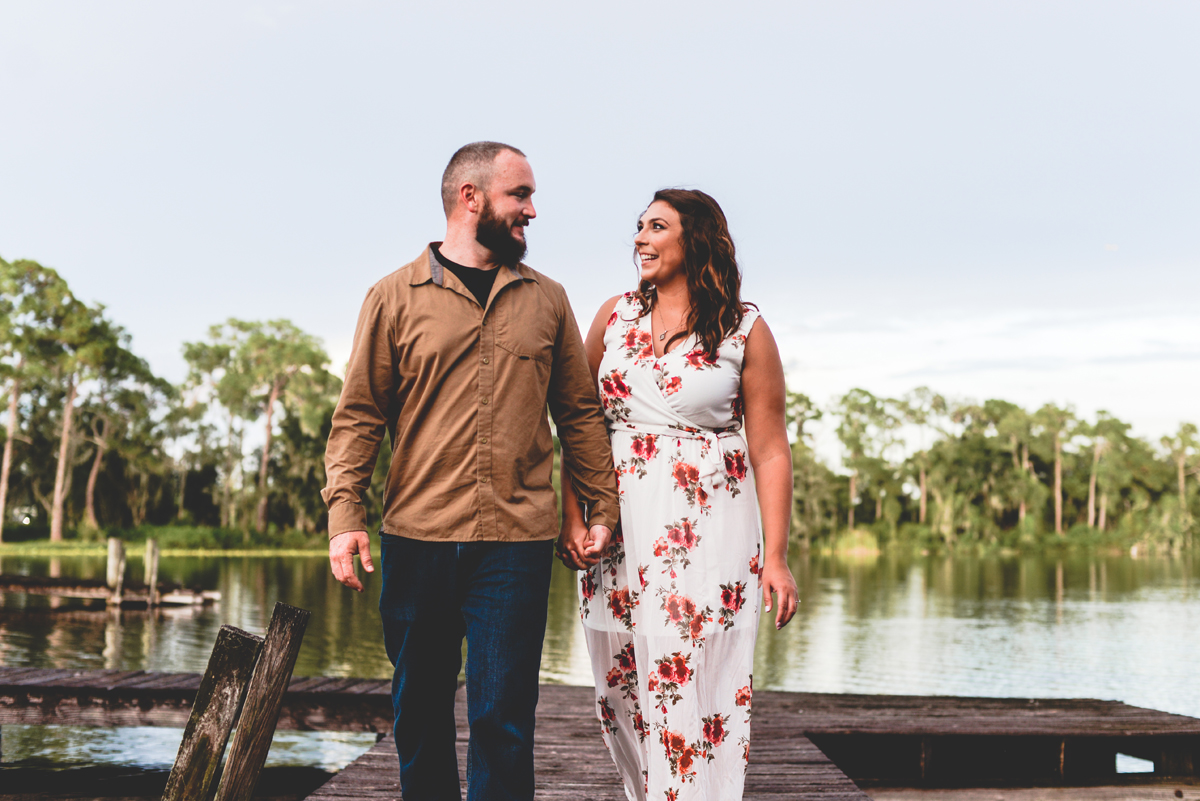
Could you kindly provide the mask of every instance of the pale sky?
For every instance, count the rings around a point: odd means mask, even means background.
[[[368,287],[445,232],[437,188],[446,160],[459,145],[483,138],[509,142],[528,153],[538,182],[528,262],[565,284],[583,327],[604,299],[634,286],[631,246],[634,222],[657,187],[686,185],[713,193],[729,216],[745,278],[744,298],[759,304],[783,351],[790,385],[822,402],[854,386],[894,395],[923,384],[954,397],[1074,404],[1083,415],[1105,407],[1153,439],[1200,415],[1200,6],[1192,2],[519,3],[247,2],[157,3],[0,0],[0,257],[35,259],[60,271],[83,300],[104,303],[158,372],[175,381],[185,373],[179,347],[228,317],[289,319],[325,340],[338,371],[344,365],[357,309]]]

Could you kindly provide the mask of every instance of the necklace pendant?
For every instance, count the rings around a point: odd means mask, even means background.
[[[659,335],[658,339],[659,341],[663,341],[665,339],[666,335],[667,332],[663,332]]]

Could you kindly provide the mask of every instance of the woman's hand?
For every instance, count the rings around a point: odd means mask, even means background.
[[[796,612],[799,603],[797,586],[794,578],[786,563],[781,560],[768,560],[762,570],[763,607],[769,612],[772,608],[771,594],[775,594],[777,599],[776,614],[776,629],[780,629],[790,621]]]

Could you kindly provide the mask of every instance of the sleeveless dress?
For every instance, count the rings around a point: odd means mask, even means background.
[[[753,658],[759,613],[761,536],[756,495],[742,430],[741,374],[746,338],[759,314],[748,307],[742,325],[721,343],[716,360],[711,360],[693,335],[660,358],[655,358],[649,316],[638,319],[639,304],[630,292],[618,301],[606,329],[599,381],[620,489],[620,527],[600,563],[580,576],[580,611],[597,689],[597,712],[605,742],[623,780],[629,801],[733,800],[742,798],[749,748]]]

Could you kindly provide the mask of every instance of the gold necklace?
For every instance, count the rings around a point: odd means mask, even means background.
[[[657,340],[662,341],[666,338],[667,334],[682,327],[686,322],[687,313],[685,312],[677,325],[672,328],[663,330]],[[657,304],[654,307],[658,314],[660,322],[660,326],[665,326],[665,320]]]

